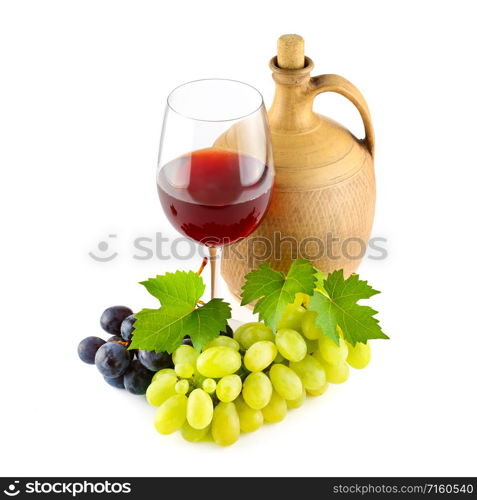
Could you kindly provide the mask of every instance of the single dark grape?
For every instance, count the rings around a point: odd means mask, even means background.
[[[151,382],[154,372],[149,370],[145,367],[137,360],[132,362],[130,367],[127,371],[124,376],[124,386],[127,391],[134,394],[139,395],[145,394],[148,387]]]
[[[103,329],[107,332],[113,335],[120,335],[120,330],[121,324],[125,318],[133,313],[133,311],[127,307],[123,306],[113,306],[106,309],[102,314],[100,320],[100,324]]]
[[[105,342],[104,340],[95,336],[91,336],[84,339],[79,343],[78,348],[78,354],[81,360],[86,363],[91,364],[95,364],[95,355],[98,350]]]
[[[95,357],[95,364],[102,375],[108,377],[119,377],[125,373],[130,364],[131,358],[130,354],[124,345],[113,342],[109,342],[102,345],[98,350]]]
[[[220,335],[225,336],[229,336],[227,337],[233,338],[233,331],[231,327],[227,324],[225,330],[220,332]]]
[[[183,339],[182,344],[184,345],[188,345],[193,347],[193,344],[191,338],[188,336],[187,336]]]
[[[124,389],[124,375],[123,375],[119,377],[107,377],[105,376],[103,377],[106,382],[113,387],[117,388]]]
[[[125,318],[121,324],[120,331],[121,335],[124,340],[129,342],[131,341],[134,329],[134,324],[136,320],[136,319],[133,315],[129,315],[129,316]]]
[[[155,372],[159,370],[164,368],[168,368],[173,366],[172,359],[171,355],[166,352],[166,351],[158,353],[143,350],[139,350],[137,354],[138,360],[142,363],[144,367]]]

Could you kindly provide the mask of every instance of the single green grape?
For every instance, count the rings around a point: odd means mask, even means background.
[[[306,309],[300,305],[292,304],[287,305],[277,325],[277,329],[285,329],[283,328],[299,331],[301,330],[301,325]]]
[[[238,351],[240,350],[240,344],[235,340],[234,339],[224,335],[220,335],[208,343],[202,348],[202,352],[212,347],[219,346],[229,347]]]
[[[252,372],[257,372],[262,371],[272,363],[278,353],[276,345],[270,341],[260,341],[253,344],[246,352],[243,359],[245,367]]]
[[[306,398],[307,391],[306,391],[304,387],[302,393],[297,399],[291,400],[286,400],[286,402],[288,409],[295,409],[301,407]]]
[[[235,374],[231,374],[233,375],[228,375],[220,379],[216,387],[216,394],[219,400],[225,402],[231,402],[235,400],[239,395],[242,389],[242,381],[240,377]]]
[[[181,428],[181,434],[183,438],[187,441],[192,442],[198,442],[205,441],[210,430],[210,425],[202,429],[196,429],[190,426],[190,424],[186,421]]]
[[[277,331],[275,342],[279,352],[286,360],[297,362],[304,358],[307,353],[307,345],[303,337],[295,330],[284,328]]]
[[[263,415],[264,420],[270,423],[276,423],[282,421],[285,417],[287,413],[287,404],[285,400],[275,391],[273,391],[271,398],[267,406],[266,406],[261,410]]]
[[[189,384],[188,380],[182,379],[175,383],[175,392],[178,394],[182,394],[186,395],[189,390]]]
[[[365,344],[363,343],[357,342],[354,348],[351,344],[347,343],[348,351],[348,355],[346,360],[348,364],[352,367],[356,369],[362,369],[366,367],[369,363],[371,359],[371,350],[369,342]]]
[[[304,359],[299,362],[291,362],[290,367],[300,378],[305,389],[308,390],[318,390],[326,384],[326,373],[324,368],[318,360],[310,355],[306,355]]]
[[[257,410],[252,408],[244,401],[242,396],[240,396],[233,402],[235,403],[240,423],[240,430],[243,432],[252,432],[256,430],[262,426],[264,419],[261,410]]]
[[[198,358],[199,354],[192,346],[185,344],[178,347],[173,353],[172,358],[174,365],[182,363],[189,363],[195,366],[197,358]]]
[[[157,376],[155,380],[148,387],[146,391],[146,398],[149,403],[153,406],[159,406],[165,401],[172,396],[175,395],[175,386],[177,379],[175,372],[173,374],[169,373],[156,374]]]
[[[189,396],[187,406],[187,420],[191,427],[198,429],[202,429],[206,427],[211,423],[214,409],[212,400],[209,394],[206,393],[203,389],[197,388],[192,391]]]
[[[304,313],[301,325],[301,330],[304,336],[308,339],[312,340],[316,340],[323,336],[323,332],[316,324],[317,312],[308,310]]]
[[[295,400],[301,396],[303,389],[303,385],[298,375],[290,368],[281,364],[273,364],[269,373],[270,379],[275,390],[280,396],[286,400]]]
[[[335,342],[329,338],[324,336],[319,339],[319,351],[323,359],[328,363],[333,365],[337,365],[345,362],[348,355],[348,348],[345,341],[339,336],[339,346],[335,344]]]
[[[275,337],[272,329],[264,324],[260,322],[250,322],[242,325],[237,328],[234,333],[234,339],[239,342],[243,349],[247,350],[256,342],[261,341],[268,340],[273,342]]]
[[[334,365],[328,363],[324,360],[319,351],[312,354],[321,364],[325,370],[327,382],[335,384],[339,384],[344,382],[348,379],[349,375],[349,369],[348,364],[344,361],[338,364]]]
[[[234,349],[222,346],[216,346],[208,349],[200,354],[197,360],[197,369],[203,376],[213,378],[220,378],[236,372],[240,367],[242,362],[240,353]]]
[[[314,391],[312,390],[308,390],[306,391],[308,395],[313,396],[319,396],[325,393],[328,388],[328,383],[327,383],[319,389]]]
[[[255,372],[248,375],[243,384],[242,395],[245,402],[253,409],[259,410],[265,407],[269,403],[273,390],[271,380],[262,372]]]
[[[216,443],[222,446],[228,446],[236,442],[240,435],[240,420],[234,403],[232,402],[227,403],[221,402],[215,407],[214,411],[211,428],[213,438]]]
[[[206,392],[210,394],[213,394],[216,390],[216,385],[217,385],[215,380],[211,378],[206,378],[202,383],[202,389]]]
[[[190,378],[194,375],[195,369],[194,370],[194,365],[189,362],[182,362],[175,365],[175,371],[177,375],[178,376],[185,379]]]
[[[171,374],[175,376],[176,376],[175,371],[174,369],[170,368],[164,368],[166,369],[162,369],[155,373],[153,377],[151,382],[153,382],[161,375],[165,373]]]
[[[180,429],[183,425],[186,419],[187,397],[184,395],[177,394],[167,399],[158,409],[155,416],[154,424],[157,431],[162,434],[170,434]]]

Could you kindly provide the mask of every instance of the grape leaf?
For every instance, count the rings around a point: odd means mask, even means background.
[[[159,309],[144,309],[135,314],[136,320],[130,349],[140,349],[159,352],[166,350],[171,353],[180,345],[186,333],[183,332],[186,319],[194,309],[186,305],[174,305],[170,304],[164,306]]]
[[[218,336],[221,331],[225,331],[227,321],[231,316],[231,309],[229,304],[218,298],[214,298],[203,306],[196,309],[188,318],[184,328],[186,334],[190,335],[194,347],[200,352],[203,346]]]
[[[320,270],[315,268],[315,290],[324,292],[324,280],[326,279],[326,275]]]
[[[253,312],[259,314],[259,318],[264,321],[267,325],[275,329],[278,322],[286,306],[290,303],[294,301],[295,294],[301,292],[309,295],[313,294],[316,279],[315,275],[316,271],[313,267],[310,262],[304,259],[298,259],[293,262],[286,276],[283,272],[273,270],[268,263],[260,265],[258,269],[251,272],[245,276],[246,282],[243,287],[242,300],[241,304],[244,305],[258,299],[260,300],[255,304]]]
[[[329,274],[323,283],[323,288],[326,294],[319,290],[315,291],[310,300],[309,309],[318,312],[316,321],[316,325],[322,329],[325,335],[338,344],[339,338],[337,327],[341,328],[344,338],[354,346],[358,342],[366,343],[370,339],[388,339],[389,337],[384,334],[378,321],[374,316],[378,312],[369,307],[357,304],[360,299],[367,299],[381,292],[372,288],[366,281],[360,280],[358,275],[352,275],[348,278],[344,279],[343,269]]]
[[[172,353],[182,342],[185,335],[190,335],[195,349],[200,351],[205,344],[219,335],[220,331],[225,330],[227,321],[231,316],[230,305],[221,299],[213,299],[200,307],[196,307],[199,300],[205,290],[205,286],[201,277],[192,272],[177,271],[176,273],[169,273],[141,282],[152,295],[159,299],[162,307],[158,309],[144,309],[135,314],[136,320],[130,349],[140,349],[159,352],[165,351]]]
[[[205,285],[202,278],[195,272],[178,271],[174,273],[166,273],[139,283],[145,286],[149,293],[158,299],[162,305],[183,303],[188,305],[195,306],[205,291]]]

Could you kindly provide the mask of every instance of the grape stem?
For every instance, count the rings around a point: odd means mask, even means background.
[[[120,344],[126,347],[129,347],[130,343],[130,342],[115,340],[114,341],[115,343]]]
[[[204,257],[202,261],[201,265],[198,271],[197,272],[198,275],[200,276],[208,262],[208,257]]]
[[[217,248],[215,247],[208,247],[210,260],[211,274],[211,286],[210,284],[211,292],[211,299],[215,298],[216,278],[216,274],[217,252]]]

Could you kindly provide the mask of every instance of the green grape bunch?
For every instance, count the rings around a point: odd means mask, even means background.
[[[233,333],[233,339],[222,334],[204,345],[200,353],[190,345],[181,345],[174,350],[172,357],[174,367],[157,371],[146,393],[147,401],[158,408],[153,422],[158,433],[167,434],[179,431],[184,439],[190,442],[212,441],[222,446],[229,446],[236,442],[242,433],[249,433],[257,430],[265,423],[278,423],[286,417],[288,411],[300,407],[308,396],[319,396],[325,394],[329,383],[338,384],[345,382],[349,375],[349,366],[356,369],[366,368],[371,358],[371,349],[369,343],[356,342],[354,346],[345,339],[341,327],[337,329],[338,343],[331,339],[317,325],[317,312],[309,309],[311,295],[296,292],[294,302],[286,305],[277,323],[276,331],[263,322],[253,322],[242,324]]]

